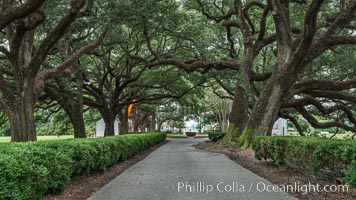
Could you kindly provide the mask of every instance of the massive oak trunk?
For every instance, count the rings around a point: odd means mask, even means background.
[[[13,61],[14,69],[14,76],[16,80],[16,92],[13,96],[15,103],[11,105],[8,105],[8,110],[7,114],[10,122],[11,128],[11,141],[36,141],[36,133],[34,117],[34,109],[37,96],[34,91],[35,83],[35,76],[31,74],[27,67],[31,61],[34,47],[33,46],[34,31],[29,31],[24,34],[23,39],[20,44],[20,48],[18,52],[18,56],[16,61]]]
[[[71,122],[74,130],[74,138],[86,138],[85,127],[84,121],[82,113],[79,113],[79,114],[75,116],[72,118],[70,117]]]
[[[74,137],[77,138],[84,138],[86,137],[84,120],[83,113],[84,115],[83,102],[83,81],[84,83],[83,76],[83,72],[79,64],[75,63],[73,67],[75,71],[76,85],[77,90],[76,97],[76,103],[77,107],[76,108],[77,112],[74,113],[73,120],[71,119],[72,124],[74,129]]]
[[[34,118],[34,104],[35,102],[32,87],[33,89],[33,82],[27,78],[23,81],[23,85],[18,88],[19,95],[16,100],[15,106],[7,113],[11,128],[11,141],[19,142],[22,141],[36,141],[36,134]]]
[[[120,122],[119,131],[120,134],[125,134],[129,132],[129,126],[128,115],[127,110],[126,108],[123,112],[119,113],[119,118]]]
[[[74,130],[74,138],[85,138],[86,136],[85,129],[85,125],[83,115],[79,106],[75,106],[75,107],[70,106],[70,108],[63,107],[70,120]],[[77,105],[76,103],[75,105]]]
[[[252,110],[242,134],[239,139],[240,144],[244,146],[245,148],[250,147],[255,136],[260,135],[270,135],[275,121],[278,115],[284,96],[288,90],[288,86],[291,81],[285,72],[285,69],[275,73],[267,82],[264,88]]]
[[[115,123],[116,115],[108,110],[101,110],[100,112],[103,119],[105,123],[105,127],[104,136],[111,136],[115,135]]]
[[[227,134],[224,138],[223,142],[228,142],[232,140],[235,140],[241,135],[244,128],[247,120],[248,118],[248,103],[245,95],[242,90],[241,86],[237,84],[234,95],[232,106],[232,108],[229,119],[229,126]]]

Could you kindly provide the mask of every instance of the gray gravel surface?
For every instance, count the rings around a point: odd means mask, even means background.
[[[207,152],[202,150],[197,149],[191,145],[198,143],[205,142],[206,139],[170,139],[170,142],[160,147],[143,160],[133,166],[110,182],[90,198],[90,200],[150,200],[158,199],[167,200],[171,199],[178,200],[182,200],[209,199],[214,200],[227,199],[260,200],[274,200],[295,199],[295,198],[281,191],[266,180],[256,175],[235,163],[223,154]]]

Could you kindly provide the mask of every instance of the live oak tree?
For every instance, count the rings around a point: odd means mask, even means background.
[[[143,108],[145,104],[158,105],[163,98],[175,99],[198,87],[205,86],[204,80],[185,73],[178,74],[179,80],[175,82],[168,78],[165,83],[162,73],[170,75],[183,71],[193,74],[197,72],[214,81],[214,94],[232,99],[228,133],[223,142],[238,140],[241,145],[248,147],[256,135],[270,135],[274,121],[279,117],[289,119],[300,133],[304,134],[299,120],[301,116],[316,128],[328,129],[333,127],[356,133],[355,110],[355,75],[353,71],[355,47],[355,0],[340,1],[300,0],[213,0],[176,1],[172,0],[152,1],[104,1],[78,0],[57,2],[28,0],[23,2],[2,0],[0,4],[0,103],[8,118],[12,129],[13,141],[36,140],[33,112],[40,96],[46,94],[59,103],[69,116],[75,128],[75,136],[84,137],[83,123],[83,104],[99,110],[103,117],[113,121],[118,115],[125,123],[128,119],[127,106],[134,101]],[[101,45],[103,38],[97,35],[104,30],[107,23],[111,25],[111,32],[107,38],[106,45],[92,53],[90,57],[77,61],[80,57]],[[136,110],[142,121],[145,111]],[[106,135],[114,134],[111,124]],[[98,16],[93,23],[89,20],[92,15]],[[221,95],[218,90],[225,90],[225,94]],[[181,69],[175,71],[172,66]],[[157,113],[150,111],[157,118]]]
[[[51,28],[43,27],[47,19],[50,15],[49,5],[53,6],[53,2],[37,1],[27,1],[21,4],[17,2],[5,0],[1,2],[1,44],[0,48],[1,54],[0,90],[1,94],[0,102],[2,107],[5,111],[10,122],[12,134],[11,141],[23,141],[36,140],[36,135],[33,116],[35,103],[36,103],[44,88],[44,82],[48,79],[59,76],[65,72],[80,56],[94,49],[101,44],[102,38],[79,49],[72,55],[61,62],[57,63],[48,68],[43,66],[47,61],[48,56],[53,53],[53,48],[66,33],[71,24],[78,18],[87,16],[93,1],[75,0],[67,3],[64,7],[64,14],[55,23],[51,23]],[[43,2],[46,9],[43,9]]]
[[[73,87],[73,83],[69,82],[65,79],[57,78],[46,84],[45,90],[45,97],[43,98],[48,98],[56,101],[59,106],[63,109],[69,118],[72,125],[73,130],[75,138],[86,138],[85,128],[85,124],[83,115],[84,113],[84,109],[83,104],[81,99],[82,93],[81,88],[84,83],[76,79],[73,81],[74,83],[79,82],[81,87]]]
[[[190,86],[184,89],[186,83],[177,81],[177,74],[178,76],[182,73],[175,69],[157,70],[150,70],[139,61],[128,56],[126,51],[134,52],[142,56],[146,54],[140,48],[145,43],[142,33],[136,30],[136,25],[131,20],[125,19],[125,14],[120,13],[126,10],[118,7],[117,10],[109,9],[105,9],[105,13],[118,12],[123,19],[117,25],[114,17],[106,16],[105,19],[116,26],[111,28],[111,33],[106,38],[106,45],[92,53],[91,56],[73,64],[71,68],[74,73],[80,71],[82,78],[78,77],[75,73],[69,77],[53,79],[52,81],[47,82],[45,90],[47,96],[57,101],[61,107],[65,110],[72,122],[74,129],[75,137],[81,137],[83,132],[83,120],[79,117],[83,115],[79,110],[81,107],[77,100],[76,96],[80,95],[80,87],[83,87],[85,95],[83,99],[83,103],[92,108],[99,110],[106,124],[105,135],[114,135],[114,122],[117,117],[121,122],[120,129],[121,134],[127,132],[127,126],[128,116],[127,109],[128,105],[134,102],[136,109],[140,104],[156,102],[164,98],[179,98],[186,92],[190,90]],[[69,45],[64,45],[65,48],[62,54],[69,55],[72,47],[68,49]],[[109,3],[106,7],[118,6]],[[77,38],[69,38],[69,40],[77,40]],[[71,43],[67,39],[64,43]],[[149,115],[155,115],[154,111]],[[80,34],[78,38],[83,38]],[[72,81],[75,81],[74,86]]]
[[[268,1],[268,6],[271,11],[277,35],[277,52],[275,67],[273,72],[262,91],[253,109],[242,135],[242,141],[245,146],[250,146],[254,135],[268,135],[271,131],[274,122],[282,105],[283,100],[294,92],[291,88],[303,85],[310,89],[313,88],[322,90],[327,88],[320,87],[320,85],[330,84],[328,89],[333,90],[341,89],[346,89],[353,86],[355,80],[335,81],[312,80],[304,81],[299,81],[299,76],[304,69],[311,65],[312,62],[327,50],[337,45],[355,44],[356,38],[351,35],[351,31],[347,30],[341,31],[355,20],[356,1],[351,1],[346,5],[341,5],[338,10],[331,14],[326,14],[326,18],[318,20],[318,15],[321,11],[322,6],[329,6],[333,3],[325,3],[322,1],[312,1],[308,6],[304,13],[304,20],[301,33],[297,34],[296,36],[292,36],[292,25],[289,20],[290,20],[292,8],[291,2]],[[297,107],[296,109],[307,119],[311,122],[311,118],[305,110],[305,109]],[[333,125],[355,132],[355,128],[342,124],[333,123]],[[344,108],[345,113],[349,112]]]
[[[232,36],[228,34],[231,28],[240,29],[243,42],[244,55],[241,61],[241,72],[243,76],[245,92],[253,93],[252,76],[255,60],[263,48],[270,44],[275,44],[275,63],[270,75],[264,86],[260,92],[247,121],[237,125],[245,127],[231,133],[241,135],[239,143],[246,147],[250,145],[255,135],[270,135],[273,124],[279,114],[288,117],[280,112],[283,102],[300,101],[305,103],[308,99],[296,100],[292,99],[300,92],[292,89],[303,86],[317,90],[342,90],[354,88],[354,80],[336,81],[310,80],[300,81],[300,74],[311,65],[313,61],[329,49],[338,45],[355,44],[356,40],[352,33],[354,26],[356,2],[352,1],[346,2],[335,2],[313,1],[309,3],[305,1],[286,1],[270,0],[266,2],[250,1],[244,2],[235,0],[228,11],[224,15],[217,17],[211,15],[205,10],[202,2],[198,1],[202,9],[203,14],[209,18],[218,22],[222,22],[227,28],[227,38]],[[337,126],[355,132],[355,128],[338,122],[332,122],[328,124],[322,124],[318,122],[300,105],[294,107],[313,125],[321,127]],[[328,109],[319,104],[319,109],[326,114],[339,109],[344,111],[351,121],[353,121],[351,111],[344,106],[335,106]],[[243,102],[237,86],[237,91],[235,92],[234,105]],[[254,9],[260,10],[258,17],[251,15]],[[296,14],[295,9],[301,9],[304,17],[300,19],[300,13]],[[327,8],[335,5],[337,9],[331,10]],[[329,84],[327,89],[320,86]],[[233,48],[233,39],[230,44]],[[231,17],[236,16],[236,21]],[[240,97],[241,101],[235,101]],[[231,113],[237,115],[241,113]],[[314,103],[316,106],[317,99]]]
[[[288,107],[296,110],[314,126],[321,128],[333,126],[339,127],[349,131],[355,132],[355,125],[347,125],[342,122],[320,123],[303,107],[307,105],[314,105],[325,115],[341,109],[350,122],[354,122],[353,113],[350,108],[344,105],[330,106],[317,104],[319,98],[330,98],[332,102],[345,101],[353,101],[354,95],[339,91],[354,89],[354,80],[332,80],[328,81],[315,79],[305,80],[301,79],[301,74],[312,65],[315,60],[326,52],[339,45],[353,45],[356,41],[353,32],[355,28],[355,17],[356,1],[325,2],[321,1],[281,1],[277,0],[261,1],[244,1],[236,0],[229,3],[225,1],[203,1],[197,0],[194,7],[210,20],[214,21],[226,28],[226,39],[229,43],[228,53],[231,58],[218,60],[209,58],[191,56],[193,59],[185,59],[171,54],[167,59],[165,50],[158,45],[154,46],[160,40],[151,36],[149,28],[143,29],[147,42],[147,48],[154,58],[152,60],[140,58],[149,68],[165,64],[174,65],[189,72],[196,71],[205,72],[211,69],[235,69],[242,79],[242,83],[236,85],[232,110],[230,135],[234,135],[239,138],[239,143],[245,147],[250,146],[254,137],[258,135],[270,135],[273,124],[278,116],[282,116],[295,122],[294,118],[286,113],[281,109]],[[263,71],[259,71],[256,65],[268,48],[272,48],[273,57],[269,60],[273,62]],[[301,100],[297,98],[300,94],[309,92],[311,96],[318,97],[311,101],[309,97]],[[262,87],[258,87],[254,82],[263,82]],[[252,104],[252,109],[249,114],[248,104]],[[236,46],[240,47],[244,51],[236,51]],[[190,2],[186,3],[191,6]]]
[[[57,77],[47,81],[46,82],[43,96],[40,97],[40,100],[51,100],[56,101],[59,106],[63,109],[69,118],[73,128],[75,138],[86,138],[85,128],[85,124],[83,114],[84,114],[83,93],[83,86],[84,82],[83,75],[84,70],[80,63],[79,59],[68,68],[73,73],[69,73],[64,76]],[[56,47],[61,54],[59,59],[63,60],[67,57],[74,55],[73,47],[76,43],[81,42],[91,36],[92,31],[94,30],[90,29],[88,30],[84,30],[79,36],[70,39],[66,38],[61,46],[59,45]],[[79,32],[78,28],[75,29]]]
[[[90,73],[86,73],[84,78],[85,82],[84,89],[84,104],[96,109],[99,111],[105,123],[105,129],[104,136],[114,135],[114,124],[120,112],[121,118],[121,122],[120,127],[127,127],[127,106],[131,104],[135,98],[135,94],[127,89],[130,83],[137,81],[145,70],[145,68],[126,58],[125,55],[120,54],[114,49],[109,48],[101,54],[95,54],[90,57],[92,66]],[[128,131],[125,129],[120,129],[122,134]]]
[[[179,99],[203,83],[203,80],[199,80],[194,84],[192,84],[182,76],[184,74],[180,70],[169,68],[164,69],[150,70],[139,61],[126,56],[125,51],[119,50],[112,49],[104,54],[96,54],[91,57],[91,63],[95,66],[84,78],[86,83],[84,86],[84,104],[96,109],[99,111],[105,123],[105,136],[114,135],[114,124],[117,117],[120,121],[120,133],[128,133],[128,118],[129,120],[128,105],[133,104],[137,107],[144,104],[153,104],[163,99]],[[155,117],[155,112],[146,112],[147,116]],[[140,120],[136,120],[137,126]],[[136,112],[131,113],[133,116]]]
[[[120,10],[120,24],[115,27],[108,36],[108,44],[97,50],[89,57],[87,57],[85,65],[91,66],[87,71],[84,78],[86,84],[84,84],[84,103],[93,108],[98,109],[105,123],[105,136],[114,134],[114,122],[117,117],[120,121],[120,133],[127,133],[127,128],[128,118],[127,107],[134,103],[136,107],[143,104],[151,104],[160,100],[168,98],[178,99],[203,84],[204,80],[196,79],[192,83],[187,79],[187,75],[180,70],[164,65],[159,65],[163,68],[152,68],[146,64],[143,60],[138,58],[145,58],[150,56],[150,51],[147,51],[146,32],[148,25],[137,16],[130,13],[133,9],[137,15],[141,14],[138,9],[143,9],[137,4],[133,7],[122,2]],[[168,44],[170,39],[161,40],[161,44]],[[168,8],[172,10],[169,5],[163,4]],[[146,5],[152,7],[151,3]],[[170,51],[174,51],[173,47]]]
[[[70,65],[69,69],[73,72],[65,76],[59,77],[46,82],[44,98],[48,98],[56,101],[68,116],[74,130],[74,138],[81,138],[86,137],[85,127],[84,112],[90,108],[85,108],[83,93],[83,89],[86,82],[84,80],[85,72],[90,71],[91,65],[82,64],[80,59]],[[104,4],[97,2],[93,2],[90,15],[89,17],[75,21],[70,28],[62,43],[57,45],[56,49],[61,53],[57,55],[58,59],[62,60],[73,55],[77,49],[84,44],[90,43],[92,39],[96,37],[96,33],[106,31],[116,32],[115,26],[120,26],[120,23],[116,19],[116,15],[107,13],[117,9],[112,6],[110,1],[108,1]],[[114,34],[107,34],[106,41],[108,42],[112,42],[111,38]],[[106,24],[109,24],[113,27],[108,30]],[[116,11],[120,14],[120,9]]]

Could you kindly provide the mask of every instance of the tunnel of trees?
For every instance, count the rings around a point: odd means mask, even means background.
[[[155,130],[167,121],[179,121],[190,117],[203,116],[206,121],[215,120],[227,134],[223,142],[237,141],[241,146],[248,147],[256,135],[270,135],[275,121],[279,117],[288,119],[302,137],[306,132],[304,123],[317,129],[342,130],[356,134],[356,61],[355,56],[356,32],[356,0],[329,1],[315,0],[192,0],[186,1],[166,0],[126,1],[64,0],[60,1],[30,0],[22,1],[0,0],[0,82],[1,132],[11,131],[11,141],[34,141],[39,133],[51,131],[56,134],[73,133],[76,138],[88,137],[96,121],[101,118],[105,121],[105,136],[114,135],[114,125],[116,118],[121,121],[120,133],[128,133],[128,118],[135,121],[135,131],[144,129]],[[134,105],[132,112],[128,112],[129,105]],[[51,130],[43,130],[47,125]]]

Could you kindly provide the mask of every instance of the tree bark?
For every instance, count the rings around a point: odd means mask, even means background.
[[[7,112],[11,127],[11,141],[17,141],[15,142],[26,141],[36,141],[36,133],[34,117],[34,110],[36,99],[37,98],[34,92],[35,80],[35,76],[32,76],[26,68],[26,66],[30,63],[31,59],[31,55],[33,52],[33,45],[34,31],[29,31],[23,34],[23,40],[21,44],[21,47],[18,52],[18,57],[17,61],[13,63],[14,65],[14,69],[18,69],[14,72],[14,76],[16,80],[16,87],[15,104],[9,105],[10,111],[11,112]]]
[[[119,118],[120,122],[119,133],[122,134],[127,134],[129,131],[129,127],[128,116],[127,109],[126,109],[122,112],[124,113],[119,113]]]
[[[288,86],[290,82],[294,82],[290,78],[285,72],[285,70],[281,70],[281,71],[274,73],[270,79],[268,80],[257,101],[249,117],[246,125],[239,139],[239,143],[245,148],[250,147],[256,135],[271,135],[272,128],[274,123],[277,118],[279,110],[280,110],[284,95],[285,95],[289,87]]]
[[[33,84],[33,80],[31,81],[28,77],[23,80],[23,84],[18,84],[17,92],[18,91],[20,96],[17,96],[16,103],[13,109],[11,109],[10,113],[7,113],[10,122],[11,130],[11,141],[15,142],[32,141],[36,141],[36,134],[34,118],[34,104],[35,100],[32,92]]]
[[[84,113],[80,112],[80,108],[77,106],[70,106],[66,107],[62,106],[66,113],[68,115],[74,130],[74,138],[86,138],[85,128],[84,117],[83,119],[83,114]],[[73,104],[76,105],[78,104]],[[70,107],[72,108],[67,108]]]
[[[76,63],[72,66],[75,70],[76,88],[77,88],[76,95],[76,108],[77,112],[73,114],[75,114],[74,120],[73,121],[71,120],[74,130],[74,137],[77,138],[84,138],[86,137],[84,120],[83,113],[84,115],[83,102],[83,83],[84,81],[83,72],[80,65]]]
[[[109,118],[105,120],[104,119],[105,125],[105,130],[104,134],[105,138],[107,136],[114,136],[115,134],[115,130],[114,128],[115,124],[115,120],[111,119],[113,118]]]
[[[78,113],[74,118],[70,117],[71,122],[74,130],[74,138],[86,138],[85,127],[84,121],[82,113]]]
[[[245,126],[246,122],[248,118],[248,103],[245,95],[243,91],[243,90],[239,84],[237,84],[236,87],[233,100],[231,114],[230,112],[229,122],[229,126],[228,131],[226,135],[222,141],[225,142],[230,142],[231,140],[235,140],[240,137]]]
[[[101,114],[104,121],[105,122],[105,126],[104,137],[109,136],[114,136],[115,134],[115,128],[114,130],[115,124],[115,120],[116,116],[108,110],[104,110],[106,111],[101,111]]]
[[[228,130],[229,124],[228,120],[228,116],[224,116],[224,117],[221,122],[221,131],[223,132],[227,132]]]

